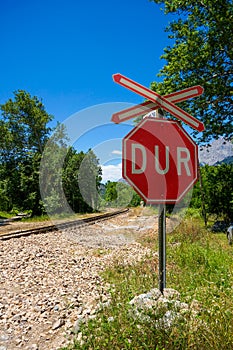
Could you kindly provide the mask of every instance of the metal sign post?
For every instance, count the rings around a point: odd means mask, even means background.
[[[164,204],[160,204],[159,206],[158,227],[159,247],[159,288],[162,294],[165,287],[166,289],[166,205]]]
[[[159,205],[158,227],[159,248],[159,289],[162,294],[163,294],[163,292],[166,287],[166,204],[164,203]],[[164,114],[162,110],[159,108],[156,114],[156,118],[164,118]]]

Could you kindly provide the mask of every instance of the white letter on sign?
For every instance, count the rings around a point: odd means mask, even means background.
[[[145,147],[140,144],[132,144],[132,174],[140,174],[144,172],[146,168],[146,160],[147,162],[146,155],[146,151]],[[142,163],[140,168],[136,168],[136,166],[139,161],[137,163],[136,159],[136,149],[140,150],[142,155]]]
[[[164,170],[160,169],[159,164],[160,166],[159,155],[159,146],[155,146],[155,168],[157,172],[158,173],[162,175],[166,174],[169,170],[169,146],[166,146],[166,156],[165,154],[166,162],[166,166]]]
[[[188,164],[189,159],[190,161],[190,153],[188,149],[183,147],[177,147],[177,169],[178,175],[181,175],[181,163],[183,163],[186,170],[186,174],[189,176],[191,176],[191,173]],[[183,157],[182,159],[181,155],[182,151],[184,153],[186,153],[186,157]]]

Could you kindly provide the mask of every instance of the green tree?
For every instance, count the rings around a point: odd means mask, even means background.
[[[4,200],[1,205],[10,210],[15,207],[24,210],[32,210],[33,214],[39,214],[42,209],[40,200],[39,183],[39,166],[41,157],[44,147],[49,135],[50,129],[47,125],[53,118],[46,112],[43,104],[37,97],[33,97],[28,93],[22,90],[19,90],[14,93],[14,99],[10,99],[4,104],[0,106],[1,115],[0,120],[0,160],[1,164],[0,179],[0,192]]]
[[[208,141],[212,138],[217,138],[221,136],[231,139],[233,135],[233,53],[232,45],[233,39],[233,4],[232,0],[201,0],[197,1],[187,0],[152,0],[158,4],[163,4],[163,10],[165,14],[175,14],[174,20],[168,25],[167,30],[172,41],[172,46],[165,47],[164,54],[160,57],[167,62],[158,75],[163,78],[163,82],[153,82],[151,85],[152,90],[162,94],[170,93],[189,86],[196,85],[202,85],[204,88],[204,94],[199,97],[183,103],[182,106],[193,115],[200,118],[204,123],[206,129],[202,136],[199,136],[199,141]],[[197,137],[197,131],[192,134]]]
[[[117,190],[116,185],[117,187],[117,182],[107,181],[107,183],[105,185],[105,194],[104,199],[105,197],[106,202],[112,202],[116,200],[117,198]]]
[[[231,222],[233,221],[233,164],[222,164],[217,166],[210,166],[206,165],[201,168],[202,181],[205,200],[205,208],[208,215],[216,215],[217,219],[223,217],[226,221]],[[200,190],[199,183],[197,183],[194,188],[191,206],[198,208],[201,208],[201,203],[200,199],[201,195]]]
[[[89,149],[82,161],[81,165],[79,169],[78,179],[78,183],[80,191],[84,200],[89,206],[95,210],[97,210],[99,206],[99,189],[102,177],[102,170],[99,164],[99,161],[94,152],[90,149]]]
[[[43,153],[40,169],[40,187],[42,196],[46,210],[50,215],[63,214],[68,215],[74,212],[84,213],[85,212],[90,212],[98,208],[98,193],[101,176],[101,169],[94,153],[90,149],[86,154],[82,151],[78,152],[72,146],[67,146],[65,142],[60,142],[62,139],[63,130],[56,129],[56,131],[50,139]]]
[[[52,120],[52,116],[47,113],[43,104],[37,97],[33,97],[28,93],[22,90],[19,90],[14,93],[14,100],[10,99],[4,104],[0,106],[1,114],[1,121],[0,126],[1,130],[0,135],[4,136],[0,138],[1,145],[1,149],[5,149],[1,156],[5,155],[7,159],[11,158],[17,161],[23,160],[34,153],[38,153],[42,154],[44,146],[48,138],[51,129],[46,125]]]
[[[132,189],[132,187],[125,183],[119,182],[106,181],[108,182],[105,185],[105,194],[104,198],[108,205],[112,207],[119,207],[134,206],[138,206],[142,200],[138,194]]]
[[[233,164],[222,164],[217,166],[205,166],[202,171],[203,175],[204,186],[207,208],[208,212],[214,214],[218,216],[223,216],[228,222],[233,221],[233,207],[232,203],[233,197]]]
[[[67,154],[69,151],[68,144],[67,146],[68,140],[65,128],[63,124],[58,124],[56,128],[46,144],[43,153],[40,164],[39,178],[40,190],[41,196],[47,213],[50,215],[71,214],[72,210],[69,208],[63,188],[63,174],[65,161]]]
[[[0,164],[0,209],[1,211],[5,211],[7,212],[11,206],[10,200],[8,194],[8,180],[9,179],[5,178],[5,166],[2,164]]]
[[[96,173],[100,170],[97,162],[94,156],[95,162],[91,167],[88,168],[88,173],[85,173],[85,166],[90,164],[85,164],[84,165],[84,169],[82,163],[87,155],[83,151],[77,152],[73,147],[69,147],[65,160],[64,165],[62,179],[63,187],[66,197],[67,201],[74,212],[84,213],[85,212],[90,212],[98,207],[98,190],[99,180],[96,176]],[[82,191],[84,191],[84,195],[87,195],[87,201],[85,201],[80,190],[80,186],[79,182],[80,176],[80,167],[82,167],[82,173],[84,178],[91,177],[94,178],[94,184],[93,188],[95,195],[95,199],[92,198],[90,199],[91,196],[86,189],[86,185],[89,183],[90,185],[90,180],[87,182],[84,180],[84,190],[82,187]],[[89,171],[93,171],[92,177]],[[88,163],[89,163],[90,159],[88,157]],[[94,204],[92,209],[91,204]],[[93,165],[95,169],[93,170]]]
[[[134,191],[132,198],[129,204],[129,206],[136,207],[140,205],[142,201],[142,198]]]

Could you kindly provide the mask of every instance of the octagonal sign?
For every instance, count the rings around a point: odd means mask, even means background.
[[[137,126],[124,137],[123,142],[123,146],[122,173],[123,177],[146,202],[151,204],[168,203],[172,204],[180,201],[196,182],[198,178],[198,148],[195,143],[177,121],[147,117],[140,122]]]

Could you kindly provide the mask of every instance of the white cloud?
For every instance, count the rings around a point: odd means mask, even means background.
[[[118,155],[122,155],[122,151],[120,150],[114,150],[110,153]]]
[[[102,182],[104,183],[108,181],[108,180],[113,181],[117,181],[122,178],[122,165],[120,162],[119,164],[113,165],[103,165],[101,166],[102,170]]]

